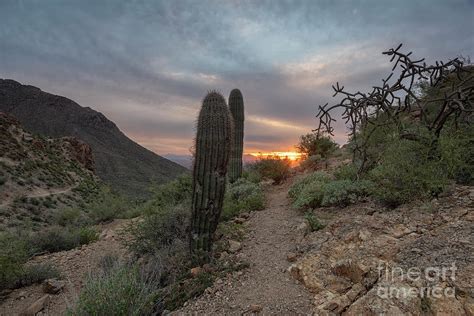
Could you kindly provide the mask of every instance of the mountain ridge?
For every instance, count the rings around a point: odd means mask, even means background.
[[[154,153],[131,140],[111,121],[103,114],[88,107],[83,107],[77,103],[65,97],[52,94],[43,91],[39,88],[29,85],[25,85],[10,79],[0,79],[0,110],[13,116],[29,131],[51,137],[73,136],[89,144],[92,149],[97,175],[114,188],[123,193],[140,197],[147,197],[150,183],[161,184],[171,180],[187,170],[183,167],[169,160]]]

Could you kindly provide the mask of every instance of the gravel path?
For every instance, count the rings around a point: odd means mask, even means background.
[[[173,314],[178,315],[200,314],[225,315],[235,315],[250,314],[259,310],[265,315],[312,315],[312,296],[303,286],[293,279],[287,271],[290,264],[287,260],[287,255],[294,250],[295,245],[302,235],[296,228],[303,220],[301,214],[291,208],[287,199],[287,185],[270,188],[267,192],[267,209],[253,213],[246,224],[248,233],[240,255],[252,265],[240,277],[229,280],[218,282],[202,296],[188,303],[185,307]]]

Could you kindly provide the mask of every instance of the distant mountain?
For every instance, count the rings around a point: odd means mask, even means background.
[[[90,145],[95,163],[95,169],[98,176],[115,189],[130,196],[146,197],[148,193],[148,187],[153,183],[161,184],[173,179],[181,173],[186,172],[185,168],[148,150],[134,142],[121,132],[115,124],[99,112],[87,107],[83,107],[69,99],[41,91],[39,88],[21,84],[15,81],[0,79],[0,110],[13,116],[18,119],[25,129],[31,132],[55,138],[69,136],[75,137]]]
[[[166,154],[162,156],[172,161],[177,163],[186,168],[190,170],[192,169],[193,161],[193,157],[190,155],[169,154],[168,154]]]

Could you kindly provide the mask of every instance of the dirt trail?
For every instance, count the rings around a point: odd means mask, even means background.
[[[119,230],[131,220],[114,220],[113,222],[102,225],[99,229],[101,231],[100,238],[97,242],[74,249],[36,257],[29,263],[49,263],[58,268],[65,281],[65,289],[57,295],[50,295],[51,301],[43,312],[47,315],[64,315],[68,307],[71,307],[78,295],[81,287],[85,280],[89,272],[94,270],[98,263],[100,258],[106,255],[119,255],[126,253],[118,237]],[[18,315],[26,308],[45,295],[41,285],[34,285],[14,290],[5,301],[0,301],[0,316]]]
[[[287,185],[269,188],[266,193],[267,201],[267,208],[261,211],[253,212],[247,222],[248,232],[240,254],[251,265],[238,279],[227,281],[223,284],[216,284],[203,295],[194,301],[190,301],[187,306],[175,313],[176,315],[194,314],[233,315],[252,314],[251,307],[255,308],[262,307],[261,313],[265,315],[271,314],[288,315],[312,315],[312,296],[302,285],[293,279],[287,271],[290,264],[287,260],[287,254],[294,251],[294,247],[303,234],[295,228],[303,221],[301,214],[291,208],[287,199]]]

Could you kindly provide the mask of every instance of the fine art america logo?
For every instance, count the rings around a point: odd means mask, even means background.
[[[446,286],[441,286],[441,284],[452,284],[456,277],[456,272],[457,268],[454,262],[451,266],[445,267],[428,267],[424,269],[413,267],[406,269],[399,267],[391,267],[384,265],[379,265],[377,269],[380,281],[377,290],[377,295],[383,299],[392,298],[410,298],[418,297],[422,298],[427,297],[440,298],[442,297],[455,298],[455,291],[454,287]],[[422,286],[410,286],[407,284],[426,284]],[[405,286],[396,286],[401,283],[402,281]]]

